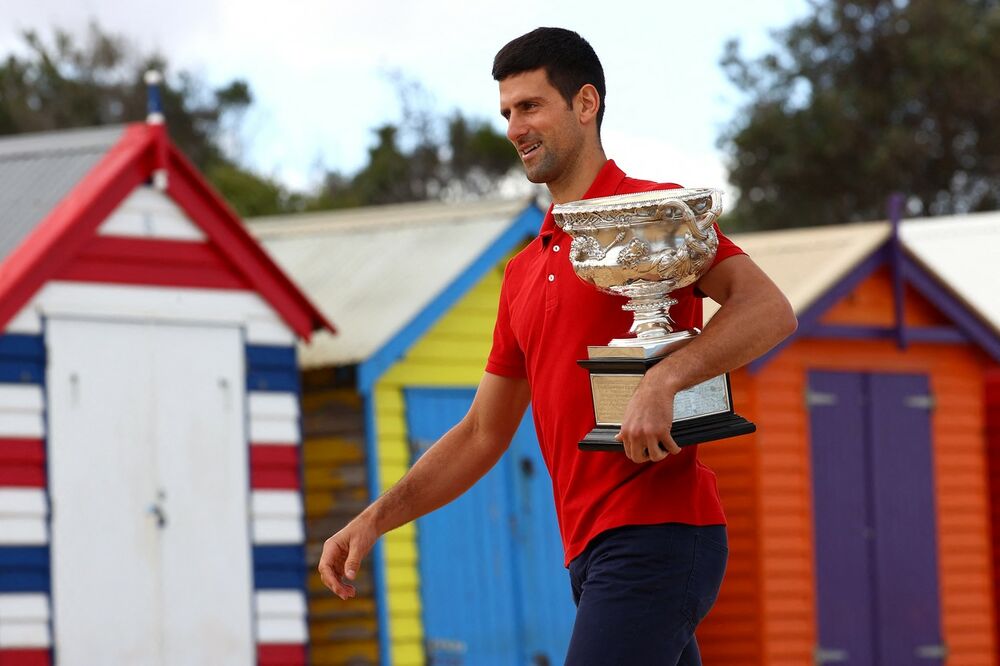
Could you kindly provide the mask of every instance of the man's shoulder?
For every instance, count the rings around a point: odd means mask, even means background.
[[[629,194],[642,192],[682,188],[681,185],[669,182],[659,182],[635,178],[626,175],[622,181],[618,189],[618,194]]]
[[[504,273],[504,279],[518,278],[525,269],[532,256],[537,256],[541,242],[541,237],[535,237],[524,247],[513,256],[507,263]]]

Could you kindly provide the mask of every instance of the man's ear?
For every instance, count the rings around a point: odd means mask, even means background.
[[[574,110],[576,110],[580,124],[586,124],[590,122],[596,122],[596,118],[600,107],[601,101],[599,93],[592,84],[584,84],[575,96]]]

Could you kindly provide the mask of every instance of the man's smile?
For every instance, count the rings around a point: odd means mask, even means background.
[[[535,142],[521,147],[520,153],[523,159],[532,153],[541,146],[541,142]]]

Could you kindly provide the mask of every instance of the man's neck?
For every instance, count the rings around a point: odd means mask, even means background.
[[[559,204],[582,199],[585,194],[607,161],[603,148],[599,146],[593,150],[584,151],[579,162],[567,173],[565,179],[561,179],[557,182],[551,182],[547,184],[553,203]]]

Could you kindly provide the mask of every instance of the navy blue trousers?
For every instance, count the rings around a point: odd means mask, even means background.
[[[621,527],[602,533],[591,542],[585,551],[570,563],[569,570],[577,614],[565,666],[700,666],[702,662],[694,633],[697,626],[714,604],[722,581],[728,556],[726,528],[720,525],[696,526],[672,524]]]

